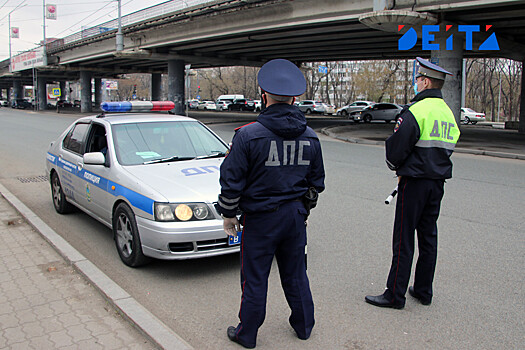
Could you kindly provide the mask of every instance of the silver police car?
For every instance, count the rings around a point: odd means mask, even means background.
[[[227,144],[201,122],[190,118],[158,113],[127,114],[108,114],[81,118],[73,123],[50,147],[47,154],[46,168],[51,184],[53,204],[57,212],[64,214],[77,207],[113,230],[114,238],[119,256],[126,265],[134,267],[145,264],[151,258],[173,260],[205,257],[239,252],[239,242],[234,238],[228,238],[223,230],[221,217],[213,207],[220,191],[219,181],[219,169],[228,149]],[[105,103],[101,106],[109,111],[132,110],[147,107],[149,102]],[[174,108],[173,102],[163,102],[154,106],[153,110]]]

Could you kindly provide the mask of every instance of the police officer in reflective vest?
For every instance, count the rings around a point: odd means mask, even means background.
[[[313,189],[320,193],[324,188],[324,169],[319,139],[313,130],[307,126],[304,114],[294,105],[295,97],[303,94],[306,89],[306,81],[301,71],[292,62],[282,59],[274,59],[263,65],[258,74],[258,82],[262,92],[262,99],[266,106],[255,122],[240,128],[233,137],[231,149],[221,166],[220,173],[221,193],[216,207],[223,217],[224,230],[229,235],[236,235],[242,224],[241,247],[241,282],[242,296],[239,314],[240,323],[235,327],[231,325],[226,332],[229,339],[247,348],[255,348],[257,333],[265,318],[268,279],[274,255],[277,261],[281,282],[291,313],[288,321],[300,339],[309,339],[314,323],[314,307],[305,265],[306,229],[307,212],[303,199],[304,195]],[[239,221],[236,216],[239,211],[243,212]]]
[[[405,305],[405,296],[409,282],[414,251],[414,238],[416,230],[419,252],[413,285],[408,289],[409,294],[424,305],[430,305],[433,295],[432,287],[437,257],[437,221],[439,214],[441,201],[444,194],[444,181],[452,177],[452,163],[450,159],[460,134],[454,115],[443,99],[441,91],[446,75],[450,73],[438,66],[418,57],[418,70],[416,79],[414,103],[406,107],[401,113],[393,133],[386,141],[386,161],[389,168],[396,171],[398,178],[398,193],[393,234],[393,257],[387,281],[387,288],[383,294],[376,296],[366,296],[365,301],[375,306],[402,309]]]

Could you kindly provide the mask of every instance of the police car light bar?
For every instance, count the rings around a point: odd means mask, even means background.
[[[167,111],[171,110],[175,108],[174,102],[170,101],[123,101],[121,102],[105,102],[101,103],[100,107],[103,111],[108,112],[138,112],[161,111]]]

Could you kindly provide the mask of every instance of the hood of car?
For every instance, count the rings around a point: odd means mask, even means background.
[[[161,196],[165,197],[166,201],[171,203],[178,202],[207,202],[211,203],[217,201],[218,195],[220,191],[219,178],[219,171],[223,158],[208,159],[151,164],[135,166],[125,166],[125,170],[138,180],[142,186],[148,187],[152,190],[158,192]]]

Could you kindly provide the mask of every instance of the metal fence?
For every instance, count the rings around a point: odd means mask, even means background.
[[[121,21],[122,27],[152,18],[175,12],[190,7],[206,3],[213,2],[209,0],[172,0],[141,10],[135,12],[128,15],[122,16]],[[118,29],[118,18],[92,27],[82,28],[80,32],[75,33],[47,44],[48,49],[55,49],[61,46],[71,43],[109,31]]]

